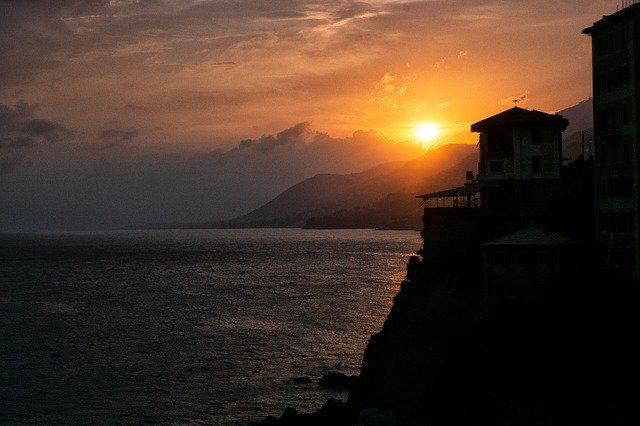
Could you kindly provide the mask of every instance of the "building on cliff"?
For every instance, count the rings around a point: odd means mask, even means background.
[[[417,196],[423,199],[427,208],[436,207],[482,207],[485,213],[495,215],[529,217],[544,214],[550,203],[557,196],[560,189],[562,158],[562,133],[570,122],[560,115],[515,107],[471,125],[471,131],[480,133],[479,140],[480,157],[477,176],[473,177],[473,172],[467,170],[467,181],[464,186]]]
[[[640,114],[640,87],[636,84],[640,76],[640,4],[632,4],[609,16],[605,16],[583,32],[592,38],[592,65],[596,170],[596,206],[597,214],[596,231],[599,242],[607,251],[607,257],[621,276],[638,281],[640,277],[640,197],[638,192],[640,175],[638,167],[640,159],[640,129],[636,121]]]
[[[539,303],[559,296],[558,291],[564,288],[563,283],[579,274],[579,263],[580,251],[578,241],[537,227],[529,227],[482,244],[484,299],[489,306],[505,301],[523,299]]]
[[[478,181],[483,183],[482,193],[483,207],[488,213],[494,214],[541,215],[547,208],[551,199],[557,196],[560,188],[560,171],[562,163],[562,133],[569,124],[568,120],[559,115],[515,107],[471,125],[471,131],[480,133],[480,160],[478,174]]]
[[[466,174],[467,182],[462,186],[418,196],[424,200],[423,257],[435,265],[441,265],[446,269],[458,264],[467,264],[470,275],[481,273],[482,281],[475,284],[484,288],[484,300],[489,305],[512,296],[539,302],[547,288],[560,280],[568,269],[564,266],[571,256],[565,254],[569,238],[550,233],[541,228],[556,211],[558,200],[563,198],[562,165],[562,133],[570,122],[560,115],[515,107],[471,125],[471,131],[479,133],[479,159],[477,175],[468,170]],[[469,247],[476,247],[475,253]]]

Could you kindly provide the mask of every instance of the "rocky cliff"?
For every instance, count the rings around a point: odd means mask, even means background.
[[[424,258],[412,257],[408,267],[408,272],[382,330],[372,336],[365,352],[358,384],[349,396],[348,403],[352,412],[369,412],[376,408],[388,424],[465,425],[479,424],[518,425],[638,424],[640,416],[636,402],[640,394],[640,348],[636,337],[640,330],[638,289],[617,283],[612,272],[595,263],[586,261],[582,273],[559,285],[564,287],[557,298],[545,304],[513,303],[487,308],[482,303],[479,259],[481,255],[478,239],[483,232],[499,231],[497,226],[487,227],[485,218],[479,217],[445,225],[436,219],[430,223],[426,219]]]
[[[640,309],[640,295],[637,286],[629,286],[616,279],[616,272],[597,262],[588,249],[580,263],[580,273],[558,283],[557,296],[547,302],[534,304],[515,301],[491,307],[483,305],[480,243],[520,225],[516,221],[498,220],[473,213],[440,216],[427,214],[424,219],[424,247],[409,262],[405,279],[381,331],[372,335],[363,357],[360,376],[346,403],[330,402],[317,413],[302,415],[288,411],[281,421],[271,418],[272,424],[299,424],[518,425],[617,425],[640,424],[640,412],[637,402],[640,395]]]

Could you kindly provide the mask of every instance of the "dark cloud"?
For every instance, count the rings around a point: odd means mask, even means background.
[[[251,40],[257,33],[277,30],[269,20],[300,18],[304,16],[299,10],[305,2],[280,0],[267,2],[260,0],[238,2],[234,1],[191,2],[145,1],[120,2],[98,1],[0,1],[0,85],[26,81],[41,71],[54,69],[88,57],[124,58],[134,56],[133,61],[138,64],[148,57],[157,55],[159,60],[169,57],[187,59],[193,50],[184,47],[198,46],[198,51],[211,44],[211,52],[217,53],[242,40]],[[222,64],[232,64],[223,59]]]
[[[34,118],[35,113],[38,109],[37,105],[31,104],[21,101],[14,106],[0,105],[0,173],[6,173],[16,168],[24,159],[28,152],[33,150],[44,144],[49,145],[72,137],[74,133],[62,125],[52,121]]]
[[[104,140],[113,143],[129,143],[139,134],[139,130],[125,130],[111,129],[107,129],[100,132],[100,137]]]
[[[110,68],[131,63],[139,65],[151,57],[158,63],[178,63],[177,68],[205,60],[206,56],[193,54],[205,50],[214,58],[219,58],[213,65],[232,65],[238,63],[234,58],[234,50],[251,45],[254,41],[272,36],[284,47],[289,42],[301,43],[313,51],[333,49],[333,45],[322,43],[323,48],[314,40],[304,40],[301,36],[320,29],[319,33],[338,25],[348,38],[359,44],[350,31],[357,28],[356,34],[363,30],[360,40],[364,43],[380,39],[379,28],[367,27],[368,17],[393,11],[396,6],[390,4],[347,1],[319,2],[304,0],[250,0],[246,1],[226,0],[224,1],[193,2],[144,1],[140,2],[76,1],[20,1],[0,3],[0,85],[26,81],[41,71],[48,70],[83,61],[108,59]],[[101,68],[94,71],[105,71]]]
[[[314,134],[310,128],[310,123],[304,122],[296,125],[290,128],[280,132],[276,135],[267,135],[255,140],[250,140],[250,139],[241,141],[238,147],[240,149],[244,149],[251,148],[256,151],[261,152],[270,152],[279,147],[282,147],[310,141]]]
[[[0,135],[5,136],[6,138],[7,133],[15,131],[25,122],[31,119],[38,108],[38,106],[34,104],[29,104],[23,101],[20,101],[12,107],[0,104]]]
[[[200,155],[145,153],[135,154],[125,149],[96,149],[94,144],[43,144],[28,161],[0,161],[0,169],[3,173],[0,189],[0,231],[64,228],[70,229],[112,227],[149,223],[194,222],[230,218],[247,212],[267,202],[289,187],[318,173],[343,173],[360,171],[383,162],[417,157],[421,151],[415,146],[397,145],[371,132],[357,132],[350,138],[333,138],[325,134],[314,132],[307,123],[300,123],[278,133],[240,142],[237,148]],[[121,135],[117,130],[108,134]]]
[[[0,105],[0,147],[21,148],[32,147],[37,145],[42,142],[57,142],[62,139],[71,137],[74,133],[62,125],[48,120],[33,118],[34,113],[38,109],[37,105],[29,104],[21,101],[13,107],[4,105]]]
[[[567,13],[575,14],[577,2],[555,2],[544,0],[534,2],[514,1],[507,6],[494,0],[465,0],[449,2],[445,8],[442,1],[393,1],[389,2],[340,0],[328,2],[305,0],[190,1],[174,2],[158,1],[26,1],[0,2],[0,83],[27,79],[39,70],[52,69],[88,57],[128,58],[138,64],[155,55],[157,60],[185,65],[204,60],[203,55],[192,55],[196,52],[206,51],[214,58],[226,55],[212,64],[234,64],[233,50],[245,42],[273,34],[282,46],[295,41],[301,49],[311,52],[325,51],[333,53],[336,46],[351,48],[389,42],[388,35],[396,39],[414,40],[416,32],[430,35],[473,30],[477,23],[513,23],[505,28],[517,28],[516,20],[532,24],[539,24]],[[333,34],[332,40],[304,39],[305,35]]]
[[[32,138],[27,137],[19,135],[12,138],[11,137],[3,138],[5,142],[5,146],[9,148],[30,148],[36,146],[36,141]]]
[[[31,119],[22,124],[21,130],[23,134],[29,137],[37,139],[41,139],[48,142],[57,142],[63,138],[72,136],[73,133],[65,127],[57,123],[51,121],[39,119]]]

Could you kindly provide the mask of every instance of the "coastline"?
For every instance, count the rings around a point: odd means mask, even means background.
[[[360,375],[346,402],[330,400],[318,411],[302,414],[288,406],[280,418],[270,417],[251,423],[259,425],[429,424],[434,425],[503,424],[527,425],[532,424],[637,424],[640,420],[640,411],[635,402],[640,396],[640,345],[635,337],[640,333],[640,290],[621,284],[617,285],[596,263],[562,284],[565,289],[547,302],[540,304],[514,302],[489,308],[483,303],[482,280],[475,267],[462,268],[454,266],[478,256],[479,244],[468,244],[465,252],[452,249],[445,238],[429,236],[421,252],[430,254],[438,246],[438,255],[424,258],[410,257],[407,272],[381,330],[372,335],[363,354]]]

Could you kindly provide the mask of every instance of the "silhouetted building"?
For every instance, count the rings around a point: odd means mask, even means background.
[[[480,158],[478,174],[478,181],[484,184],[481,190],[483,207],[489,214],[499,214],[529,216],[540,215],[547,209],[552,199],[558,196],[560,188],[560,171],[562,163],[562,133],[570,122],[560,115],[515,107],[471,125],[471,132],[480,132]]]
[[[536,227],[530,227],[482,244],[484,293],[486,304],[490,306],[503,302],[517,301],[527,303],[539,303],[555,298],[566,290],[565,284],[578,274],[579,254],[577,241]]]
[[[596,171],[597,236],[601,245],[606,248],[608,263],[623,276],[637,280],[640,276],[640,255],[638,234],[640,201],[638,191],[640,144],[640,131],[636,121],[640,114],[640,87],[636,83],[640,75],[640,4],[633,4],[609,16],[605,16],[582,32],[592,37],[594,128]]]
[[[467,182],[462,186],[418,196],[425,201],[423,238],[425,243],[422,255],[434,264],[443,264],[446,269],[455,264],[465,264],[473,275],[473,265],[477,265],[476,274],[482,270],[485,302],[490,306],[501,300],[516,299],[536,303],[545,299],[565,277],[565,270],[576,263],[567,254],[567,249],[575,241],[531,226],[533,222],[542,222],[558,212],[553,209],[561,195],[562,133],[570,122],[560,115],[515,107],[473,124],[470,131],[480,133],[479,148],[480,158],[477,177],[470,171],[466,172]],[[473,251],[472,247],[482,248],[482,256]]]
[[[522,219],[533,218],[542,214],[548,209],[551,201],[559,196],[562,160],[562,133],[570,122],[560,115],[515,107],[471,125],[471,132],[480,132],[478,175],[474,177],[472,171],[467,171],[467,182],[462,186],[418,196],[424,200],[426,208],[482,207],[484,212],[491,215],[516,216]]]

